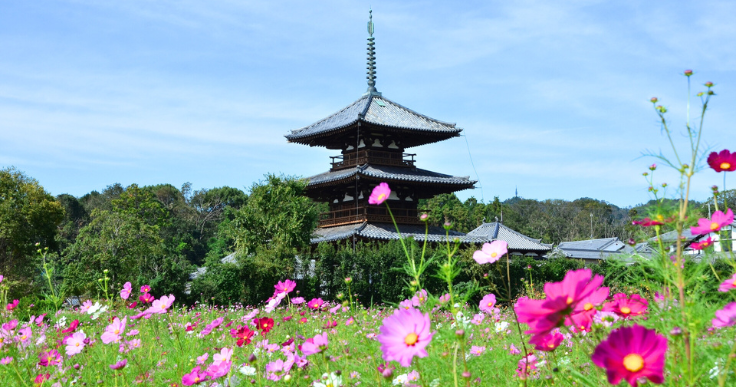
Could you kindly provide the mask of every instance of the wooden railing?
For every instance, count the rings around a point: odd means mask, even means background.
[[[319,227],[328,227],[348,224],[359,223],[366,221],[385,223],[392,223],[391,217],[386,209],[382,207],[375,207],[359,206],[361,207],[325,212],[320,214]],[[403,209],[397,208],[392,210],[395,219],[398,224],[419,224],[423,223],[418,219],[419,213],[416,209]]]
[[[338,170],[368,163],[379,165],[386,165],[408,167],[414,167],[415,160],[414,159],[415,154],[396,152],[369,150],[362,150],[357,152],[351,152],[336,156],[331,156],[332,162],[332,170]]]

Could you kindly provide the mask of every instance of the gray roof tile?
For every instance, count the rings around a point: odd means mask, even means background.
[[[486,239],[486,242],[496,240],[502,240],[507,242],[509,250],[523,250],[546,251],[551,250],[552,246],[541,242],[540,240],[531,238],[520,233],[498,222],[484,223],[468,233],[467,236],[481,237]]]
[[[369,177],[380,180],[389,181],[409,181],[432,184],[446,184],[472,186],[476,181],[468,179],[470,177],[458,177],[416,168],[411,168],[364,164],[364,165],[342,170],[334,171],[330,171],[317,175],[308,178],[309,181],[308,186],[312,186],[340,180],[355,176],[356,174],[362,177]]]
[[[377,240],[398,240],[399,236],[394,225],[387,223],[365,223],[327,228],[320,228],[315,231],[315,237],[311,239],[311,243],[327,242],[344,239],[357,235],[359,237]],[[399,229],[403,237],[412,237],[418,241],[424,241],[425,237],[425,226],[421,225],[399,225]],[[443,242],[447,240],[447,236],[443,227],[430,227],[427,236],[427,240],[431,242]],[[488,241],[483,238],[479,237],[468,236],[460,232],[450,230],[449,235],[450,239],[459,238],[462,243],[483,243]]]
[[[315,123],[297,130],[293,130],[285,136],[289,140],[295,140],[343,128],[360,121],[396,128],[413,130],[457,134],[463,129],[455,128],[455,124],[443,122],[423,115],[381,96],[366,95],[339,111]]]

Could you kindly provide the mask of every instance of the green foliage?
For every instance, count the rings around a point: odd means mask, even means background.
[[[64,207],[52,196],[34,179],[13,168],[0,169],[0,273],[9,278],[20,282],[23,286],[16,286],[11,289],[11,296],[18,296],[28,294],[35,290],[33,282],[37,273],[38,256],[36,252],[37,248],[48,248],[54,251],[57,247],[57,228],[62,222],[64,218]]]

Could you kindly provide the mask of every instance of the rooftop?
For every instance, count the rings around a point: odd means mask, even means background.
[[[490,223],[484,223],[468,233],[468,236],[485,238],[487,243],[494,240],[502,240],[507,242],[509,250],[537,251],[542,252],[550,251],[553,245],[541,243],[541,240],[531,238],[516,231],[506,226],[499,222],[492,222]]]
[[[459,177],[439,173],[417,168],[409,168],[392,166],[364,164],[360,166],[334,171],[330,171],[317,175],[308,178],[309,181],[308,186],[313,186],[352,179],[356,176],[389,182],[394,181],[408,181],[435,185],[439,184],[446,185],[456,185],[465,188],[471,188],[477,182],[471,179],[467,176]]]

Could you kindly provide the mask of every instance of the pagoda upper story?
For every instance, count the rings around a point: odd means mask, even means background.
[[[285,136],[290,142],[339,150],[339,154],[331,157],[331,167],[329,171],[308,178],[307,195],[317,201],[329,203],[330,211],[321,215],[319,226],[323,229],[349,225],[364,226],[368,224],[378,225],[392,222],[391,218],[384,206],[369,206],[367,200],[373,188],[381,182],[386,182],[391,186],[392,194],[388,201],[397,223],[407,225],[420,224],[417,211],[417,204],[419,200],[474,187],[475,182],[467,177],[458,177],[416,168],[415,153],[406,153],[407,149],[459,136],[461,130],[456,125],[431,118],[416,112],[384,97],[375,89],[375,56],[372,15],[368,25],[368,90],[361,98],[335,113],[306,127],[292,131]]]

